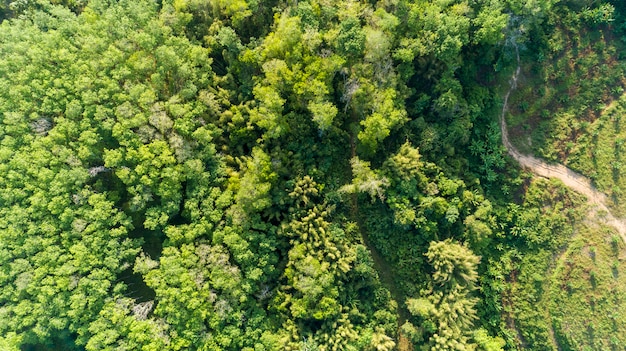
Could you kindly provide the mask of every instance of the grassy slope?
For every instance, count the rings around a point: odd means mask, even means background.
[[[519,149],[565,165],[592,179],[600,190],[614,197],[616,208],[621,213],[626,213],[626,199],[623,195],[626,188],[626,167],[621,167],[621,145],[617,145],[621,137],[626,139],[626,119],[621,119],[623,94],[626,83],[626,61],[616,60],[623,45],[614,38],[614,34],[609,28],[596,28],[569,32],[562,29],[556,29],[550,40],[551,51],[540,53],[535,57],[526,57],[526,62],[533,62],[523,67],[521,86],[511,97],[511,113],[508,118],[511,140]]]
[[[622,156],[626,148],[626,94],[624,94],[626,61],[617,59],[624,46],[608,28],[567,32],[558,28],[550,39],[551,51],[539,54],[534,58],[526,57],[526,62],[533,62],[523,67],[523,79],[517,92],[511,96],[511,113],[508,118],[512,140],[521,150],[561,163],[593,179],[599,189],[612,196],[617,214],[626,215],[626,155]],[[602,226],[602,218],[588,218],[576,223],[575,233],[562,251],[542,252],[524,258],[520,265],[520,272],[510,283],[510,293],[519,296],[508,303],[515,303],[513,312],[517,328],[521,330],[520,347],[524,348],[527,344],[546,345],[543,349],[578,350],[624,350],[626,346],[626,249],[621,241],[616,242],[613,229]],[[535,330],[539,340],[523,340],[530,330]]]
[[[620,43],[613,39],[613,34],[609,29],[581,30],[574,32],[567,32],[561,29],[557,29],[550,40],[551,48],[545,52],[534,53],[526,52],[519,88],[511,95],[510,102],[511,114],[508,121],[512,140],[523,150],[530,151],[547,159],[567,164],[573,147],[579,142],[580,137],[589,134],[589,125],[597,120],[606,106],[622,94],[625,84],[626,64],[616,59]]]
[[[526,212],[539,211],[539,221],[533,225],[541,237],[546,238],[546,230],[552,233],[551,243],[541,243],[519,248],[518,254],[512,256],[513,268],[507,279],[507,288],[503,294],[504,319],[516,337],[518,349],[546,350],[623,350],[626,346],[626,264],[626,247],[612,228],[601,225],[603,219],[590,217],[588,205],[578,196],[563,188],[560,182],[537,179],[530,186],[526,195],[534,198],[531,203],[524,206]]]
[[[571,149],[571,154],[569,160],[569,166],[591,177],[599,189],[612,196],[616,209],[620,215],[626,214],[626,158],[622,155],[626,149],[626,119],[622,118],[626,110],[626,95],[614,101],[601,113],[600,117],[591,123],[587,128],[586,133],[582,135]]]
[[[556,339],[563,350],[623,350],[626,346],[626,267],[624,247],[620,239],[613,241],[613,228],[600,227],[595,223],[588,222],[583,224],[565,252],[560,256],[546,281],[542,303],[549,315]]]

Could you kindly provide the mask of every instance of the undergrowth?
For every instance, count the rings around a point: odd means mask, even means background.
[[[565,12],[545,40],[541,50],[525,51],[519,88],[512,93],[510,101],[510,113],[507,117],[512,142],[523,152],[535,154],[547,160],[564,164],[590,178],[598,189],[611,197],[618,214],[626,214],[626,201],[624,197],[626,168],[621,156],[626,138],[626,129],[622,117],[626,103],[624,92],[626,85],[626,63],[623,59],[625,47],[616,30],[610,25],[590,25],[573,13]]]
[[[566,12],[554,22],[554,28],[537,50],[525,50],[518,89],[511,94],[507,119],[511,141],[523,152],[539,156],[547,160],[564,164],[590,178],[598,189],[610,196],[615,214],[619,216],[626,214],[626,160],[621,156],[626,147],[626,121],[623,117],[626,111],[626,67],[624,43],[611,25],[591,26],[573,13]],[[544,217],[529,220],[537,226],[536,233],[542,233],[542,228],[550,230],[554,241],[540,245],[518,246],[518,251],[503,256],[500,263],[503,268],[509,267],[506,288],[502,293],[503,315],[518,349],[547,350],[626,350],[626,299],[626,257],[624,244],[613,228],[603,226],[602,213],[590,219],[584,202],[572,202],[567,213],[560,216],[554,211],[564,204],[544,196],[544,205],[535,204]],[[539,182],[529,186],[524,206],[531,208],[533,195],[539,189],[554,191],[559,188]],[[554,225],[554,221],[565,221],[567,226]]]

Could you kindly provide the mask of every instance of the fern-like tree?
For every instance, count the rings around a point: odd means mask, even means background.
[[[471,296],[477,277],[477,266],[480,259],[467,247],[449,239],[444,241],[435,241],[430,243],[426,256],[433,270],[428,289],[423,291],[420,298],[411,298],[407,300],[407,308],[421,327],[415,328],[409,321],[404,329],[411,331],[414,342],[421,344],[421,350],[476,350],[476,345],[471,338],[473,330],[473,323],[476,318],[475,305],[478,299]]]

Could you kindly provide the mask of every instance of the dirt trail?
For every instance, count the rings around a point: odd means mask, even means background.
[[[626,243],[626,222],[622,219],[615,217],[607,205],[609,200],[607,196],[595,188],[590,179],[560,164],[550,164],[534,156],[523,154],[512,145],[508,136],[508,129],[506,123],[505,115],[508,110],[508,100],[511,93],[517,86],[517,82],[521,69],[519,53],[518,48],[515,46],[517,62],[517,66],[510,82],[510,87],[504,98],[503,108],[500,117],[500,122],[502,138],[502,142],[508,153],[512,157],[524,168],[528,169],[536,175],[547,178],[556,178],[560,180],[567,186],[573,190],[587,197],[590,204],[593,204],[590,214],[595,215],[601,211],[605,212],[604,219],[605,223],[615,228]]]
[[[380,280],[384,287],[388,289],[391,295],[392,299],[396,301],[397,305],[396,313],[398,317],[397,324],[397,345],[396,349],[399,351],[413,351],[413,345],[406,335],[402,334],[401,327],[407,320],[409,315],[404,303],[405,298],[396,284],[394,280],[394,272],[393,268],[382,256],[377,249],[371,242],[364,225],[364,219],[359,210],[357,193],[353,193],[350,198],[351,203],[350,210],[350,216],[358,225],[363,243],[369,250],[374,264],[374,268],[378,273]],[[351,158],[356,157],[356,135],[353,133],[350,138],[351,154]],[[348,172],[352,172],[351,166]]]

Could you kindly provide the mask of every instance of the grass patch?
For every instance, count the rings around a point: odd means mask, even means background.
[[[514,336],[518,349],[547,350],[624,350],[626,346],[626,247],[614,229],[603,225],[603,212],[590,216],[589,208],[580,196],[566,189],[556,180],[547,181],[539,179],[530,184],[525,196],[526,201],[523,205],[525,219],[516,224],[511,234],[521,230],[525,240],[517,244],[516,250],[509,249],[499,263],[507,268],[506,288],[502,294],[503,318]]]
[[[595,183],[599,189],[612,197],[614,206],[622,217],[626,212],[626,201],[624,190],[626,190],[626,158],[624,154],[626,147],[626,121],[622,117],[626,112],[626,96],[622,96],[605,109],[600,117],[590,125],[586,134],[582,136],[572,149],[570,160],[570,166],[589,176]]]
[[[545,290],[547,273],[551,270],[552,264],[569,242],[575,231],[576,223],[582,220],[586,212],[585,199],[568,189],[559,181],[538,178],[529,183],[524,198],[524,202],[518,209],[512,208],[510,212],[513,220],[505,232],[507,236],[506,242],[515,245],[512,247],[502,246],[502,255],[497,262],[490,263],[498,273],[496,277],[505,276],[504,281],[499,284],[496,279],[494,289],[499,289],[501,283],[506,286],[501,295],[503,310],[503,318],[514,340],[509,345],[518,349],[541,350],[555,350],[550,321],[546,314],[546,305]]]
[[[553,30],[548,36],[541,49],[523,52],[523,62],[518,89],[512,92],[509,101],[509,113],[507,117],[511,142],[521,151],[539,156],[547,160],[562,163],[591,179],[598,189],[612,198],[612,206],[618,216],[626,216],[626,156],[622,156],[626,150],[626,76],[626,62],[623,58],[626,51],[626,44],[611,26],[591,25],[576,17],[575,13],[567,12],[557,19]]]
[[[527,218],[515,224],[509,235],[514,238],[521,231],[523,239],[499,259],[498,273],[504,271],[506,287],[502,292],[503,319],[515,341],[513,348],[536,350],[626,350],[626,247],[613,228],[604,226],[601,212],[589,217],[585,204],[575,201],[569,204],[558,199],[539,197],[543,202],[532,202],[532,191],[539,189],[557,190],[553,185],[536,182],[527,189],[523,208]],[[625,44],[609,26],[599,27],[584,23],[571,12],[554,19],[555,28],[540,49],[523,51],[521,73],[517,89],[509,96],[509,112],[506,117],[511,141],[520,151],[564,164],[592,179],[597,188],[611,197],[613,214],[626,218],[626,75]],[[542,239],[544,230],[550,231],[554,241],[550,243],[533,242],[533,234]],[[576,215],[559,215],[552,211],[562,205]],[[532,217],[533,211],[540,211],[540,216]],[[518,223],[530,224],[526,228]]]
[[[626,86],[626,64],[616,59],[623,44],[617,40],[613,40],[614,34],[610,28],[589,28],[579,23],[573,26],[569,23],[555,28],[544,49],[535,53],[526,52],[523,61],[520,87],[511,94],[509,106],[510,113],[507,119],[510,130],[511,141],[522,151],[531,152],[548,160],[569,164],[571,155],[575,146],[583,142],[582,137],[590,135],[590,127],[599,118],[606,107],[621,96]]]
[[[547,282],[542,303],[547,309],[555,338],[562,350],[623,350],[626,346],[626,267],[623,244],[613,229],[595,224],[585,224],[563,255],[559,258]]]

